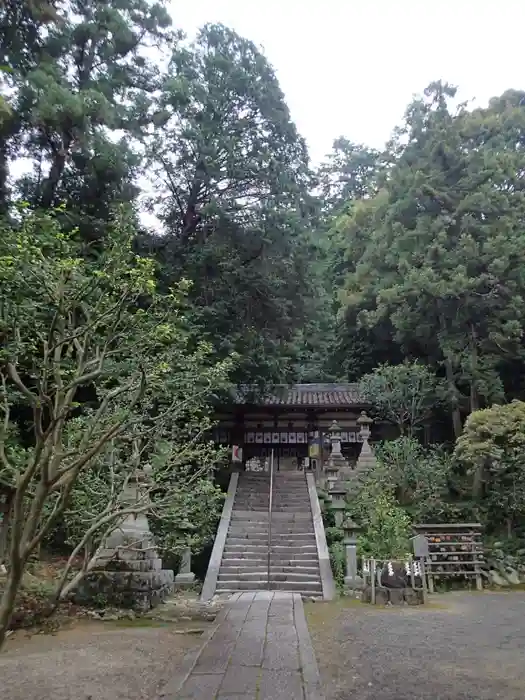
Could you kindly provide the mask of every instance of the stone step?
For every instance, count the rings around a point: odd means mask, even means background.
[[[296,498],[284,498],[274,499],[272,502],[272,509],[284,505],[302,505],[310,508],[310,499],[302,497],[298,497]],[[255,505],[261,508],[269,509],[269,502],[259,498],[242,497],[235,500],[234,503],[234,508],[240,510],[242,506],[249,504],[251,505]]]
[[[235,521],[261,523],[268,523],[268,513],[237,510],[232,510],[231,522]],[[312,516],[311,511],[301,513],[272,513],[272,521],[279,522],[303,523],[303,522],[312,520]]]
[[[270,559],[270,565],[278,567],[294,567],[298,566],[313,567],[318,567],[318,559],[311,554],[306,555],[286,556],[276,556],[272,555]],[[268,560],[267,553],[253,553],[253,556],[244,556],[237,553],[228,553],[221,562],[226,564],[233,563],[239,566],[258,566],[267,567]]]
[[[305,481],[290,479],[273,479],[273,493],[288,491],[303,493],[308,490],[308,486]],[[237,493],[240,491],[253,491],[259,493],[270,493],[270,482],[262,479],[255,479],[250,481],[240,480],[237,486]]]
[[[272,525],[271,535],[273,540],[275,539],[280,540],[288,537],[301,540],[315,538],[315,535],[313,531],[308,532],[303,529],[274,528]],[[233,537],[268,537],[269,529],[264,530],[259,528],[231,527],[228,531],[228,536]]]
[[[271,576],[282,575],[288,577],[304,577],[304,580],[310,580],[312,577],[319,580],[320,574],[319,567],[310,567],[274,566],[270,565],[270,572]],[[231,578],[238,578],[242,580],[244,576],[251,576],[263,574],[267,574],[267,565],[263,566],[235,566],[221,565],[219,574],[219,578],[222,576],[228,576]],[[294,580],[296,579],[288,578],[285,580]]]
[[[300,488],[279,488],[274,486],[272,493],[273,498],[285,496],[300,497],[308,497],[308,491],[306,487]],[[245,495],[259,497],[269,499],[269,489],[260,489],[256,486],[248,488],[238,488],[235,495]]]
[[[271,544],[271,551],[277,554],[284,553],[292,554],[299,553],[297,554],[308,553],[313,553],[317,556],[317,547],[315,543],[301,544],[291,543],[290,545],[280,544]]]
[[[281,532],[313,532],[313,524],[310,520],[290,521],[283,521],[276,519],[272,521],[272,531]],[[236,521],[230,521],[230,528],[241,529],[248,531],[255,531],[268,532],[268,521],[262,522],[257,522],[234,520]]]
[[[242,546],[246,546],[248,540],[251,546],[252,545],[268,546],[268,537],[262,536],[259,537],[255,536],[249,538],[238,535],[231,536],[233,535],[228,534],[226,546],[233,546],[237,545]]]
[[[246,547],[237,549],[228,549],[225,547],[222,561],[232,560],[242,560],[251,561],[260,560],[267,561],[267,548],[258,550],[253,548],[247,549]]]
[[[248,542],[241,538],[232,539],[228,537],[224,550],[228,552],[247,550],[252,551],[261,551],[268,550],[268,544],[267,540],[251,540]],[[281,545],[271,544],[271,551],[276,554],[300,554],[311,553],[317,556],[317,548],[314,543],[308,544],[297,544],[293,543],[289,545]]]
[[[320,574],[312,575],[301,575],[274,573],[270,570],[270,582],[272,585],[285,583],[299,585],[300,587],[321,586]],[[240,583],[261,582],[268,582],[267,572],[260,572],[249,573],[243,572],[239,574],[225,573],[220,572],[218,576],[218,582],[224,582],[231,586],[234,581],[238,584]]]
[[[309,594],[316,593],[322,594],[322,586],[321,582],[306,582],[276,581],[270,580],[270,586],[268,586],[268,581],[262,579],[250,581],[241,581],[240,580],[224,580],[218,581],[217,587],[217,591],[221,591],[229,590],[233,591],[246,590],[262,590],[266,589],[275,590],[283,590]]]
[[[228,553],[228,556],[223,557],[221,564],[237,566],[258,566],[260,565],[267,566],[268,556],[262,556],[256,552],[248,555],[233,553]],[[309,555],[296,555],[295,557],[279,556],[271,555],[271,565],[275,566],[292,567],[296,566],[307,567],[318,567],[318,559]]]
[[[287,506],[279,506],[274,508],[272,512],[272,518],[280,517],[279,516],[280,513],[284,514],[293,515],[307,516],[311,519],[311,512],[307,510],[304,506]],[[254,513],[254,515],[258,516],[262,513],[267,513],[267,508],[259,508],[256,506],[252,506],[251,508],[246,504],[243,505],[243,510],[247,510]]]
[[[303,600],[307,600],[322,601],[323,599],[322,592],[316,592],[296,590],[290,591],[301,596]],[[225,595],[229,595],[239,593],[239,589],[230,589],[222,588],[219,592]],[[257,588],[250,589],[256,591],[264,590],[268,591],[267,584],[265,587]]]
[[[310,540],[273,540],[270,548],[273,553],[289,552],[297,550],[301,553],[307,552],[318,553],[314,537]],[[264,548],[267,552],[268,546],[268,540],[264,538],[249,538],[236,537],[229,539],[227,546],[232,548],[239,547],[237,548],[248,547],[254,549]]]
[[[312,532],[299,532],[275,531],[272,527],[271,540],[273,544],[281,544],[293,541],[299,544],[304,543],[315,542],[315,534]],[[263,539],[268,543],[268,531],[254,530],[228,530],[228,538],[243,539]]]
[[[280,501],[272,504],[272,513],[284,509],[291,509],[306,513],[311,513],[310,502],[308,501],[296,501],[292,502],[288,501]],[[257,500],[252,501],[244,499],[244,500],[235,502],[235,508],[238,510],[251,511],[255,510],[268,514],[268,503],[261,502]]]

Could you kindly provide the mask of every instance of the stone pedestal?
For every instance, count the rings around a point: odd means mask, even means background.
[[[157,552],[146,514],[142,513],[135,515],[130,513],[122,523],[113,530],[103,543],[97,554],[94,568],[84,577],[75,593],[75,601],[81,604],[130,608],[139,611],[146,611],[160,603],[172,593],[174,584],[173,571],[162,568],[162,561]],[[140,475],[129,481],[120,499],[123,508],[137,502],[142,498]]]
[[[344,578],[344,584],[346,589],[353,590],[361,588],[363,584],[362,578],[358,575],[357,560],[357,547],[355,542],[345,544],[346,562],[346,574]]]
[[[389,588],[375,588],[375,605],[382,605],[402,606],[407,605],[424,605],[424,595],[422,590],[407,588],[387,589]],[[372,603],[372,587],[368,585],[362,590],[361,597],[361,601],[367,603]]]

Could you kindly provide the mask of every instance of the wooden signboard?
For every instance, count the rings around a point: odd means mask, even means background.
[[[425,561],[429,575],[430,593],[434,587],[434,579],[447,578],[475,578],[477,590],[482,590],[482,581],[480,568],[484,563],[484,558],[482,536],[482,526],[478,523],[449,523],[445,524],[419,524],[414,526],[415,535],[424,535],[428,542],[428,556]]]

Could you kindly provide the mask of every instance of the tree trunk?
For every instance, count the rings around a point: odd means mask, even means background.
[[[445,360],[446,378],[451,397],[451,413],[454,435],[456,439],[462,434],[462,424],[460,411],[458,403],[458,391],[455,383],[453,370],[451,361],[447,358]]]
[[[456,386],[452,361],[450,354],[440,343],[440,347],[443,354],[446,374],[446,381],[450,393],[451,413],[454,435],[456,439],[462,434],[462,424],[459,403],[459,392]],[[439,314],[439,320],[441,333],[445,335],[447,331],[447,323],[444,315],[441,311]]]
[[[2,596],[0,604],[0,651],[5,641],[10,622],[15,605],[16,596],[22,580],[24,567],[21,563],[19,566],[12,566],[8,575],[5,589]]]
[[[43,182],[41,191],[40,206],[45,209],[50,208],[53,204],[57,189],[60,183],[69,153],[69,149],[72,142],[72,137],[68,134],[64,134],[61,146],[54,149],[51,167],[48,176]]]
[[[484,467],[483,465],[477,465],[474,472],[472,484],[472,496],[473,500],[477,501],[481,500],[483,493]]]
[[[470,412],[478,411],[480,407],[479,396],[476,384],[476,378],[478,371],[478,366],[477,337],[476,329],[471,325],[470,344],[471,366],[472,376],[470,382]]]

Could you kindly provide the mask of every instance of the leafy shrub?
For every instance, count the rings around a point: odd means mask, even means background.
[[[448,493],[448,485],[452,464],[451,457],[439,447],[425,448],[416,439],[409,437],[401,437],[395,440],[379,443],[375,449],[378,462],[373,477],[383,482],[385,488],[390,490],[394,493],[399,504],[409,509],[414,519],[425,519],[427,514],[437,509],[446,500]]]
[[[396,504],[395,500],[387,493],[382,493],[375,496],[371,502],[368,510],[365,523],[365,532],[358,538],[358,548],[361,555],[381,559],[405,557],[410,551],[411,521],[405,510]]]
[[[346,556],[345,547],[342,541],[334,541],[329,547],[330,562],[336,586],[340,589],[344,586],[344,580],[346,569]]]

